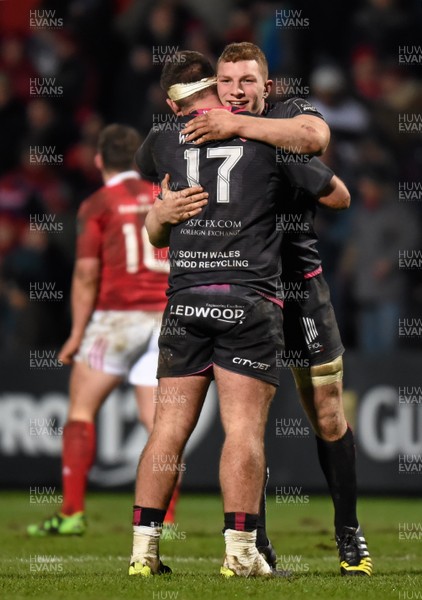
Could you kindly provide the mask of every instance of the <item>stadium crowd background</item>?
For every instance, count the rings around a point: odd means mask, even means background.
[[[386,352],[398,347],[421,347],[421,339],[401,340],[398,335],[398,318],[420,316],[422,299],[422,269],[399,268],[399,252],[422,249],[421,222],[422,193],[413,201],[399,200],[399,191],[420,184],[422,165],[421,134],[400,131],[398,115],[422,116],[422,63],[400,62],[399,47],[418,45],[422,22],[422,2],[414,0],[363,0],[351,3],[333,3],[328,0],[291,2],[216,0],[71,0],[60,2],[23,0],[18,9],[13,1],[0,4],[0,352],[20,351],[29,347],[60,347],[70,328],[69,289],[74,256],[75,216],[81,201],[101,185],[100,176],[93,163],[98,133],[105,123],[118,122],[135,126],[144,137],[154,123],[165,125],[170,116],[159,81],[162,65],[175,50],[188,49],[205,53],[214,63],[226,44],[235,41],[253,41],[267,54],[273,86],[272,101],[298,94],[311,100],[321,110],[332,130],[332,140],[323,160],[345,181],[352,195],[352,207],[341,215],[319,211],[320,253],[346,348],[357,348],[369,354]],[[38,290],[50,283],[54,288],[56,301],[32,301],[30,291],[38,284]],[[31,25],[30,14],[44,15],[51,10],[58,27]]]

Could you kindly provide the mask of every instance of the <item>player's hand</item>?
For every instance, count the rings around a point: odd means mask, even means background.
[[[166,174],[161,184],[161,188],[162,201],[158,204],[159,212],[159,219],[162,224],[177,224],[191,218],[200,213],[202,209],[208,202],[208,193],[204,191],[201,186],[190,187],[180,191],[172,191],[169,186],[170,180],[169,174]]]
[[[70,336],[61,349],[58,356],[58,360],[64,364],[69,365],[73,363],[73,357],[77,352],[79,348],[81,339]]]
[[[220,140],[232,138],[238,135],[238,120],[240,117],[226,110],[214,109],[206,113],[196,117],[189,122],[183,130],[183,134],[188,136],[185,140],[189,142],[195,141],[196,144],[201,144],[213,140]]]

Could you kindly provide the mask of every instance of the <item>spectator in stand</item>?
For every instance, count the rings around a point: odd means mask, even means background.
[[[0,72],[4,72],[8,77],[16,98],[17,98],[23,103],[27,103],[30,98],[30,79],[37,77],[37,74],[26,54],[25,42],[22,37],[16,36],[5,37],[1,43],[0,50]]]
[[[349,93],[346,80],[342,70],[338,66],[332,65],[323,65],[314,70],[311,76],[311,90],[312,96],[310,100],[324,116],[333,133],[347,139],[355,139],[364,134],[367,130],[370,124],[370,116],[367,110],[363,104],[357,100]]]
[[[396,58],[399,44],[413,39],[416,44],[417,37],[413,38],[413,34],[419,34],[416,27],[417,19],[413,19],[411,12],[408,8],[408,2],[404,2],[401,7],[400,0],[365,0],[365,4],[362,8],[357,10],[352,21],[352,35],[353,45],[362,44],[367,44],[374,48],[379,54]]]
[[[375,356],[389,352],[398,346],[398,319],[404,316],[407,281],[407,274],[399,268],[399,251],[415,249],[419,240],[419,228],[412,212],[405,206],[396,200],[394,187],[385,172],[374,171],[361,174],[358,183],[358,198],[356,204],[352,233],[346,246],[342,262],[342,275],[348,278],[348,288],[357,306],[357,338],[359,350],[370,356]]]
[[[32,230],[27,226],[22,233],[20,245],[16,247],[7,254],[2,265],[2,277],[5,288],[5,293],[8,303],[9,317],[15,322],[17,342],[32,347],[51,347],[58,343],[64,336],[68,327],[64,303],[55,301],[40,301],[31,295],[31,291],[44,289],[45,285],[53,284],[55,294],[66,296],[69,291],[68,281],[71,271],[71,263],[66,261],[64,256],[59,247],[53,244],[45,231],[37,230]],[[55,323],[54,328],[45,327],[50,318]],[[16,350],[16,342],[11,338],[12,345]]]

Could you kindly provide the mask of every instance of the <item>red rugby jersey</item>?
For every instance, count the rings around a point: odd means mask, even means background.
[[[156,249],[150,244],[145,226],[145,217],[154,201],[153,185],[146,181],[141,180],[135,171],[127,171],[114,177],[104,186],[82,203],[78,212],[77,259],[91,257],[99,258],[101,262],[101,282],[95,308],[99,310],[163,310],[166,303],[165,291],[168,286],[168,272],[167,249]]]

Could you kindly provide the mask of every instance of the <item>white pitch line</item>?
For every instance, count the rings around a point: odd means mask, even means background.
[[[90,555],[68,556],[63,557],[51,555],[39,554],[33,554],[30,559],[21,557],[0,559],[0,563],[14,563],[18,562],[24,564],[37,562],[41,564],[68,563],[79,563],[101,561],[107,560],[110,561],[116,561],[129,562],[130,556],[102,556]],[[161,555],[161,558],[165,561],[167,560],[181,563],[196,562],[203,562],[220,564],[221,560],[216,558],[192,557],[194,556],[184,557],[180,557]],[[37,558],[40,560],[33,560]]]
[[[110,561],[129,562],[130,556],[118,556],[80,555],[76,556],[70,555],[63,557],[53,555],[39,554],[33,554],[30,558],[22,557],[0,558],[0,563],[15,563],[17,562],[25,564],[35,562],[48,564],[61,563],[79,563],[101,561],[107,560]],[[204,557],[191,556],[183,557],[164,555],[160,557],[165,561],[171,561],[180,563],[197,562],[218,564],[222,562],[220,559],[211,557],[208,558]],[[384,560],[405,561],[414,560],[419,557],[415,554],[409,554],[402,556],[394,556],[376,555],[377,560]],[[337,562],[338,559],[334,556],[324,556],[322,557],[312,557],[314,558],[303,557],[301,562],[306,563],[310,561],[316,561],[321,560],[325,562]],[[38,557],[38,561],[33,560]]]

